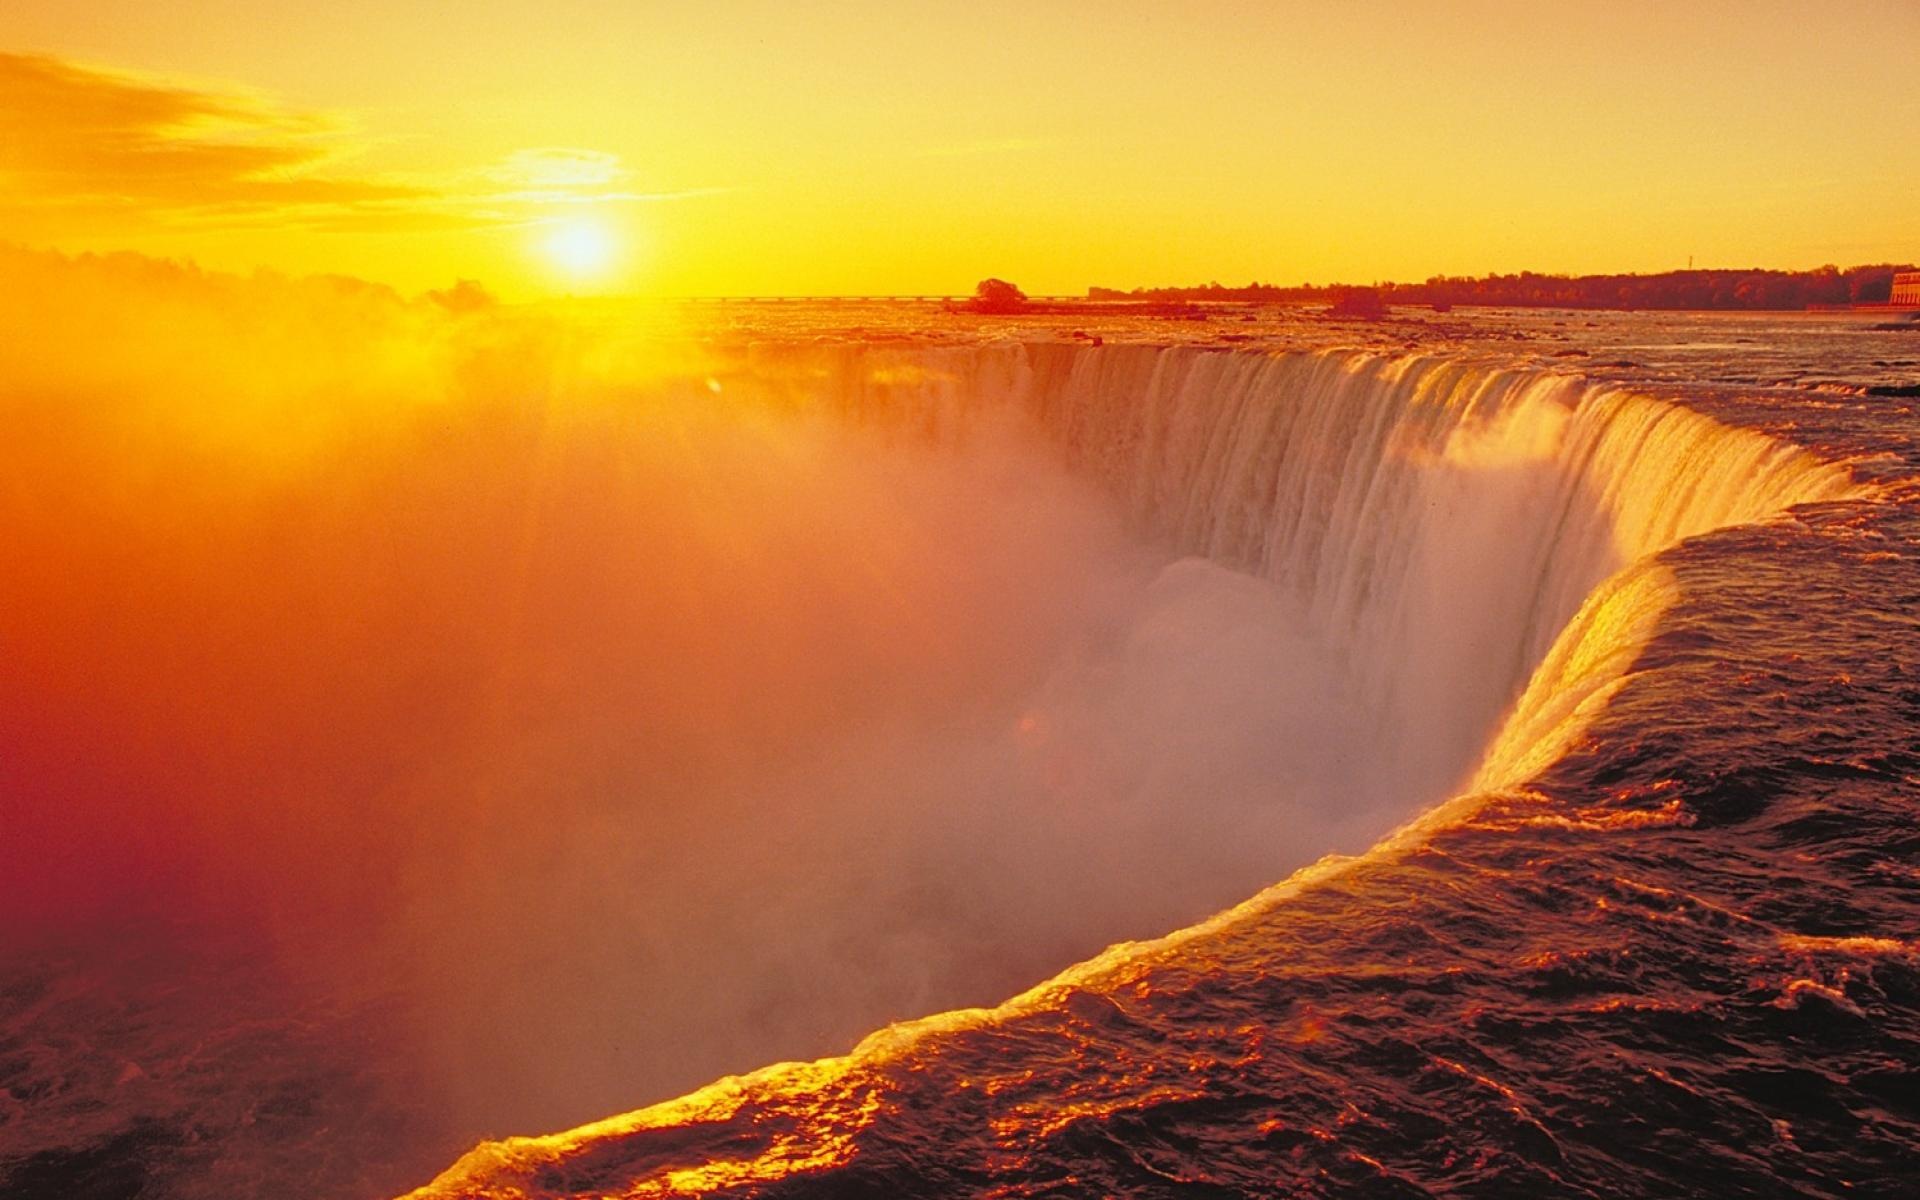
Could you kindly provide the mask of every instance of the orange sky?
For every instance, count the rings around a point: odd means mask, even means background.
[[[999,273],[1035,292],[1080,291],[1090,284],[1361,280],[1507,270],[1661,270],[1686,264],[1801,267],[1920,256],[1920,93],[1912,76],[1920,3],[1734,4],[824,3],[466,0],[458,5],[387,0],[10,0],[0,8],[0,239],[68,249],[131,248],[229,268],[345,271],[417,289],[471,276],[514,298],[590,290],[662,294],[952,292]]]

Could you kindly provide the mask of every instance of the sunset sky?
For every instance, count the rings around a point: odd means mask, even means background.
[[[416,290],[471,276],[511,298],[590,290],[662,295],[954,292],[999,273],[1035,292],[1079,292],[1090,284],[1364,280],[1497,271],[1654,271],[1687,265],[1813,267],[1920,255],[1920,93],[1912,79],[1920,3],[1724,4],[1008,3],[655,3],[636,0],[469,0],[457,5],[364,0],[10,0],[0,8],[0,240],[72,250],[129,248],[225,268],[349,272]]]

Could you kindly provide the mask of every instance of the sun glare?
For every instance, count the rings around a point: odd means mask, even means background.
[[[606,275],[612,267],[618,251],[617,238],[603,222],[577,217],[549,227],[540,241],[541,254],[559,273],[576,282],[595,280]]]

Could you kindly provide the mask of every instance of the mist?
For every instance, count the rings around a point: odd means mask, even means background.
[[[346,281],[235,280],[131,258],[72,261],[13,252],[5,294],[5,505],[3,785],[12,809],[0,867],[10,953],[58,952],[112,975],[135,941],[221,946],[221,969],[271,977],[273,1004],[378,1009],[383,1102],[422,1124],[427,1164],[483,1135],[551,1128],[653,1100],[763,1061],[835,1052],[882,1022],[1001,999],[1115,940],[1156,935],[1214,911],[1333,847],[1357,849],[1391,822],[1364,713],[1338,654],[1312,639],[1298,605],[1266,582],[1141,541],[1113,503],[1015,418],[982,421],[960,441],[906,438],[789,402],[716,364],[725,348],[579,326],[531,311],[452,312]],[[204,992],[165,1000],[161,1021],[224,1023],[243,988],[215,979]]]

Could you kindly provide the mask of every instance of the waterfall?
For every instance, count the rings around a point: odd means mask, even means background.
[[[1392,737],[1408,764],[1405,776],[1465,786],[1498,724],[1585,602],[1611,575],[1688,537],[1854,491],[1847,469],[1764,434],[1727,426],[1676,404],[1578,376],[1428,354],[1399,357],[1334,350],[1264,355],[1177,347],[1007,344],[956,348],[757,346],[748,370],[840,415],[938,440],[962,439],[980,423],[1014,414],[1035,426],[1074,470],[1108,490],[1134,525],[1178,553],[1202,557],[1274,583],[1302,613],[1313,634],[1345,655],[1382,737]]]
[[[1628,679],[1636,657],[1679,594],[1658,552],[1714,527],[1766,519],[1793,505],[1856,494],[1848,470],[1763,434],[1729,427],[1674,403],[1572,376],[1438,357],[1326,352],[1264,356],[1177,348],[1016,345],[943,348],[757,346],[729,384],[915,440],[962,444],[1010,421],[1038,434],[1075,472],[1112,496],[1138,530],[1173,554],[1201,557],[1265,583],[1347,662],[1384,746],[1414,764],[1406,775],[1461,792],[1377,844],[1375,854],[1416,843],[1430,823],[1473,807],[1472,792],[1518,786],[1551,763]],[[1082,987],[1144,977],[1154,963],[1265,914],[1355,860],[1329,856],[1207,920],[1150,941],[1118,944],[992,1009],[960,1009],[882,1028],[844,1057],[772,1066],[655,1106],[556,1135],[483,1144],[415,1196],[516,1194],[535,1177],[563,1177],[568,1160],[597,1161],[682,1123],[747,1129],[763,1114],[833,1113],[807,1097],[831,1095],[844,1079],[912,1053],[917,1041],[1064,1004]],[[755,1149],[721,1156],[714,1169],[753,1178]]]
[[[290,1071],[379,1062],[382,1080],[339,1071],[339,1103],[407,1079],[405,1104],[461,1143],[480,1130],[554,1128],[771,1060],[825,1054],[892,1020],[1000,999],[1080,960],[1016,1005],[1049,1005],[1080,983],[1285,905],[1354,856],[1378,864],[1490,791],[1521,792],[1608,707],[1680,596],[1660,550],[1689,535],[1852,492],[1847,472],[1790,446],[1645,395],[1481,358],[945,340],[938,334],[702,339],[516,311],[460,317],[363,294],[142,272],[106,262],[50,272],[5,344],[4,520],[26,570],[0,574],[3,779],[16,803],[0,856],[11,943],[71,958],[74,978],[168,1037],[199,1040],[260,1012],[347,1012],[377,997],[375,1055],[352,1034],[288,1032]],[[232,1097],[270,1093],[277,1050],[231,1078],[189,1055],[168,1078],[181,1129]],[[860,1054],[902,1043],[968,1015],[894,1027]],[[111,1073],[72,1112],[121,1112]],[[246,1138],[298,1145],[248,1113]]]

